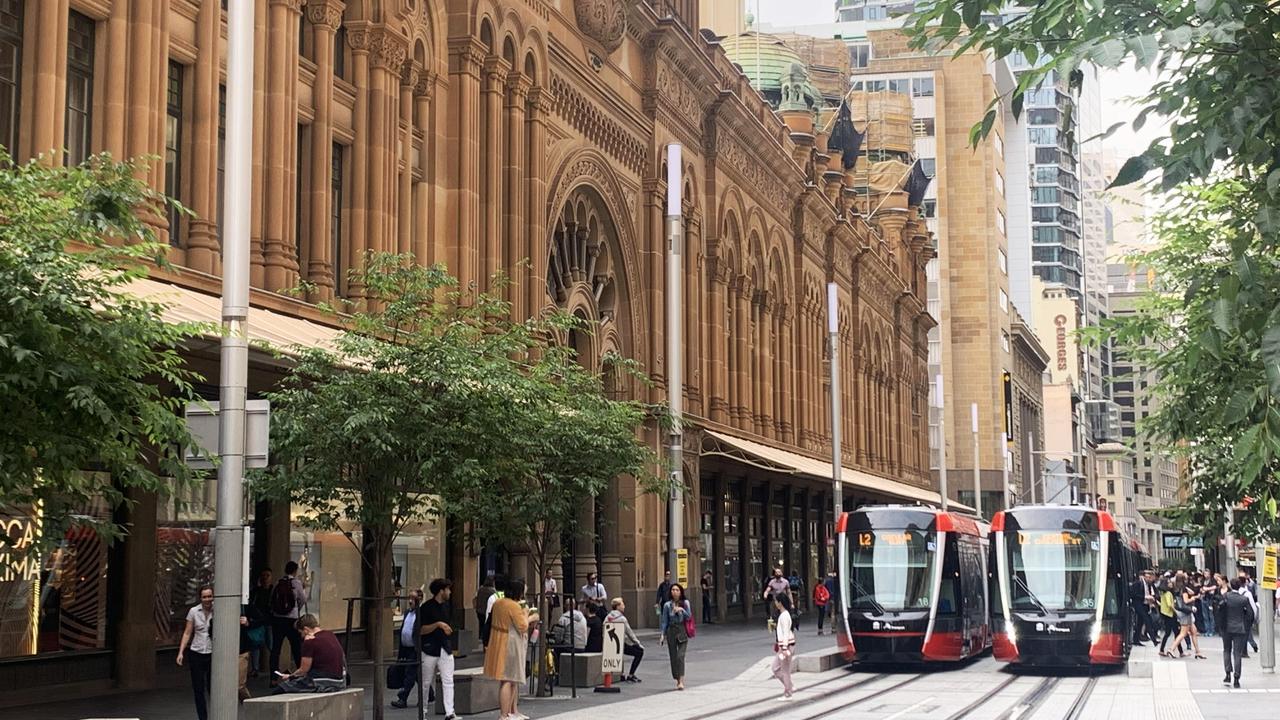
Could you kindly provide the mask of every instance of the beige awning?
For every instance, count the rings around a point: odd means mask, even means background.
[[[720,443],[749,457],[745,458],[720,450],[703,451],[703,455],[717,455],[756,465],[775,472],[807,476],[830,481],[833,476],[831,464],[803,455],[743,438],[707,429],[706,433]],[[841,470],[841,481],[845,485],[885,495],[899,501],[925,503],[937,506],[942,502],[938,492],[849,468],[844,466]],[[962,512],[973,512],[972,508],[952,500],[949,504],[950,509]]]
[[[248,319],[249,343],[260,345],[265,343],[278,350],[285,351],[297,347],[315,347],[333,349],[340,331],[334,328],[267,309],[250,307]],[[221,297],[147,278],[132,280],[123,291],[137,298],[166,305],[163,315],[165,321],[207,323],[218,326],[221,322]]]

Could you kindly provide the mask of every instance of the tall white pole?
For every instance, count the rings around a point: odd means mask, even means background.
[[[941,509],[945,511],[949,508],[947,463],[945,425],[945,418],[946,414],[944,385],[942,372],[935,375],[935,383],[937,390],[937,407],[939,411],[938,425],[939,431],[939,489],[941,500]]]
[[[1264,571],[1269,543],[1260,539],[1255,545],[1255,579],[1258,583],[1259,631],[1259,659],[1261,668],[1267,673],[1274,673],[1276,664],[1275,631],[1275,602],[1276,590],[1267,588],[1263,583]]]
[[[980,462],[979,421],[979,412],[977,402],[971,404],[971,415],[973,446],[974,455],[973,466],[974,509],[977,516],[982,517]]]
[[[838,325],[838,296],[836,283],[832,282],[827,284],[827,305],[830,363],[830,393],[832,437],[833,523],[837,521],[843,509],[842,466],[842,437],[839,356]]]
[[[666,345],[668,402],[671,419],[668,453],[670,466],[671,492],[668,508],[668,540],[667,567],[674,575],[678,575],[677,550],[683,546],[683,492],[682,363],[682,285],[684,276],[682,264],[682,147],[678,144],[670,144],[667,149],[667,209],[666,220],[668,239],[666,283]]]
[[[225,195],[222,248],[222,331],[220,364],[219,457],[215,542],[213,642],[211,705],[212,720],[236,720],[238,712],[239,617],[242,594],[243,552],[243,479],[245,444],[245,409],[248,359],[247,326],[249,295],[249,219],[251,182],[254,0],[230,0],[228,18],[227,127],[225,153]]]
[[[1002,451],[1002,478],[1003,500],[1003,509],[1010,509],[1012,500],[1012,494],[1010,484],[1010,475],[1012,456],[1006,434],[1002,431],[998,431],[997,436],[997,442]]]
[[[1024,469],[1024,478],[1029,488],[1028,492],[1030,504],[1036,504],[1036,496],[1035,489],[1037,480],[1040,478],[1040,473],[1036,473],[1037,461],[1037,456],[1034,444],[1034,433],[1030,431],[1026,435],[1026,440],[1028,451],[1027,455],[1028,461]]]

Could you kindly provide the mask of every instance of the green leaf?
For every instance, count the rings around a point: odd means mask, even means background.
[[[1152,67],[1159,57],[1159,45],[1157,39],[1154,35],[1144,35],[1128,39],[1125,43],[1129,50],[1134,55],[1135,63],[1138,69],[1146,69]]]
[[[1141,180],[1155,166],[1149,158],[1144,154],[1131,157],[1124,163],[1113,181],[1108,185],[1108,189],[1125,186]]]
[[[1261,348],[1262,358],[1268,373],[1271,378],[1272,391],[1273,395],[1280,396],[1280,360],[1280,322],[1273,322],[1263,335],[1261,342]]]
[[[1235,304],[1229,300],[1220,298],[1214,302],[1213,311],[1213,321],[1215,326],[1225,334],[1229,334],[1233,332],[1235,327]]]
[[[979,0],[962,0],[961,12],[964,24],[969,28],[978,28],[980,24],[983,7],[983,3]]]
[[[1238,438],[1233,447],[1233,455],[1236,462],[1242,464],[1246,463],[1250,458],[1258,455],[1259,438],[1262,425],[1253,425]]]
[[[1104,140],[1110,137],[1118,130],[1126,124],[1125,120],[1112,124],[1107,130],[1103,132],[1085,139],[1081,143],[1088,143],[1097,140]]]
[[[1118,67],[1124,59],[1126,51],[1126,41],[1116,38],[1110,38],[1093,48],[1089,55],[1094,63],[1101,67],[1110,68]]]
[[[1280,168],[1268,172],[1266,183],[1266,190],[1269,195],[1273,196],[1277,196],[1277,188],[1280,188]]]

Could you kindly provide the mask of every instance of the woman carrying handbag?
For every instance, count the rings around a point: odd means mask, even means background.
[[[660,644],[665,644],[668,648],[672,675],[676,682],[676,690],[684,690],[685,658],[688,640],[696,634],[691,606],[685,597],[685,592],[682,584],[676,583],[670,587],[670,599],[663,604],[660,619]]]

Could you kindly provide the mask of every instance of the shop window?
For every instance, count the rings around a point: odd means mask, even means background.
[[[0,660],[43,654],[105,649],[108,645],[107,608],[108,553],[106,542],[93,530],[82,527],[68,529],[59,543],[42,557],[29,551],[40,532],[41,518],[39,511],[27,514],[0,516],[0,531],[8,536],[12,544],[0,545]],[[105,502],[96,501],[79,512],[97,521],[109,521],[112,516]]]
[[[92,19],[78,12],[70,11],[68,31],[65,130],[64,143],[67,151],[64,159],[68,165],[76,165],[86,161],[91,151],[92,115],[93,103],[95,24]]]
[[[912,95],[915,97],[932,97],[934,94],[934,79],[931,77],[927,78],[914,78],[912,81]]]
[[[6,148],[10,155],[16,154],[20,106],[23,45],[23,20],[24,0],[0,0],[0,144]]]
[[[851,67],[856,69],[869,67],[869,62],[872,56],[871,43],[854,43],[849,45],[849,50],[851,63]]]

